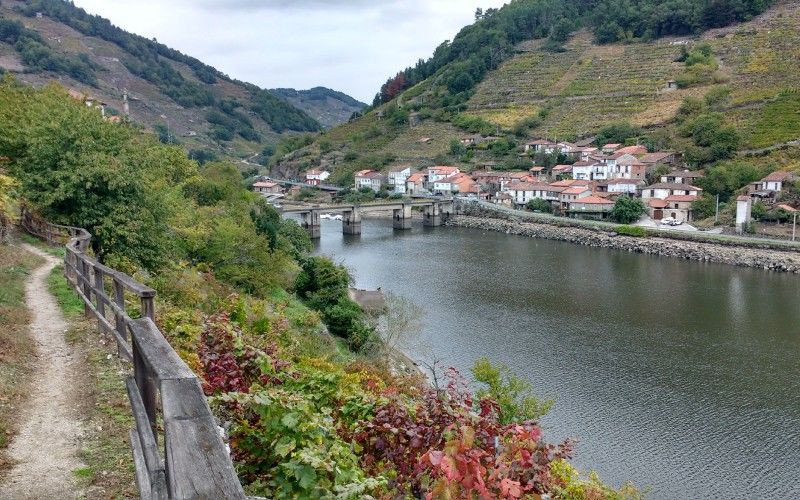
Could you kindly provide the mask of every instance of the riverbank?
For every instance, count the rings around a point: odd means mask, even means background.
[[[509,234],[567,242],[593,247],[616,249],[629,252],[732,265],[743,267],[759,268],[773,271],[800,274],[800,254],[794,252],[736,247],[704,242],[679,240],[659,237],[632,237],[619,235],[612,231],[598,230],[547,224],[462,215],[450,217],[447,225],[501,232]]]

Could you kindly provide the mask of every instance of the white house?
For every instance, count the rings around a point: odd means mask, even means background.
[[[643,188],[642,193],[642,198],[646,200],[655,198],[663,200],[670,196],[676,195],[681,196],[681,195],[698,196],[702,193],[702,189],[697,187],[685,184],[669,183],[657,183]]]
[[[644,186],[644,182],[637,179],[618,178],[608,181],[607,186],[607,191],[610,193],[615,193],[636,195],[639,189]]]
[[[504,192],[511,196],[514,204],[519,205],[524,205],[534,199],[550,200],[551,187],[547,184],[541,183],[513,182],[505,186]]]
[[[594,180],[594,173],[596,169],[601,167],[602,163],[590,159],[588,160],[576,162],[572,166],[572,178],[579,180]]]
[[[525,144],[524,149],[526,153],[531,151],[536,152],[546,151],[548,150],[552,151],[552,148],[556,146],[553,142],[546,140],[539,139],[537,140],[530,141]]]
[[[306,184],[314,186],[318,186],[328,179],[330,177],[330,173],[327,171],[319,169],[311,169],[306,172]]]
[[[355,174],[355,189],[369,188],[376,192],[380,191],[382,185],[383,177],[381,173],[373,170],[362,170]]]
[[[407,181],[413,172],[412,166],[402,165],[391,168],[388,173],[387,180],[387,184],[394,187],[394,192],[400,194],[405,194],[407,190]]]
[[[439,194],[444,194],[448,195],[456,193],[466,194],[469,193],[478,193],[478,184],[468,175],[462,173],[458,173],[443,179],[441,179],[433,183],[433,192]]]
[[[777,192],[782,191],[784,183],[796,181],[799,177],[791,172],[781,171],[777,171],[771,173],[767,176],[754,184],[758,191],[773,191]]]
[[[443,179],[456,174],[460,173],[460,169],[456,167],[448,166],[434,166],[428,168],[428,182],[432,184],[439,180]]]

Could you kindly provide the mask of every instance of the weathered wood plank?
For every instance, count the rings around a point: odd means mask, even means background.
[[[149,419],[136,382],[131,376],[126,379],[126,385],[133,415],[136,423],[139,442],[148,476],[148,491],[159,491],[163,490],[166,483],[166,474],[160,457],[158,451],[158,446],[154,435],[151,428]]]
[[[194,378],[195,374],[191,370],[172,348],[150,318],[142,318],[128,322],[133,339],[152,373],[159,382],[172,379],[179,379]]]
[[[216,424],[210,411],[197,379],[167,380],[162,382],[161,389],[165,434],[165,450],[170,496],[174,498],[213,499],[244,499],[245,496],[234,469],[233,464],[219,435]]]
[[[129,433],[130,441],[133,457],[135,469],[135,479],[137,487],[139,491],[141,500],[151,500],[151,485],[141,445],[139,435],[136,429],[131,429]]]

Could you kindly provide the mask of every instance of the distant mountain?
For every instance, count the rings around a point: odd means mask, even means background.
[[[187,148],[227,157],[254,158],[266,145],[275,143],[286,133],[319,131],[323,126],[303,108],[325,118],[326,124],[355,106],[349,97],[326,90],[324,94],[315,90],[298,93],[298,100],[311,104],[297,107],[280,94],[229,77],[209,65],[155,41],[124,31],[102,17],[89,14],[71,3],[60,0],[38,0],[28,1],[0,0],[0,72],[10,72],[23,82],[38,86],[54,80],[69,89],[106,103],[108,113],[124,114],[124,96],[127,91],[131,119],[152,129],[168,140],[182,142]]]
[[[344,93],[323,87],[316,87],[308,90],[299,90],[282,88],[270,90],[276,95],[285,99],[296,107],[304,111],[321,123],[326,129],[347,122],[354,112],[360,112],[368,105],[359,101]]]

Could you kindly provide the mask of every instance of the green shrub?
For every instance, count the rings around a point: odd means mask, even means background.
[[[621,196],[615,203],[610,215],[614,221],[624,224],[629,224],[638,220],[646,213],[646,208],[641,199],[628,196]]]
[[[637,226],[622,225],[615,228],[615,232],[620,235],[636,237],[646,237],[647,233],[645,229],[641,227]]]

